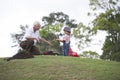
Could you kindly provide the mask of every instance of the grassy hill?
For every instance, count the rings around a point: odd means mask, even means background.
[[[8,62],[2,59],[0,59],[0,80],[120,80],[120,62],[105,61],[101,60],[97,60],[81,58],[72,57],[56,56],[36,56],[35,58],[29,59],[17,59],[9,61]]]

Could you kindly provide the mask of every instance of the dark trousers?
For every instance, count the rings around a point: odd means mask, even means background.
[[[40,55],[39,49],[35,46],[34,45],[34,41],[30,40],[24,40],[26,41],[22,41],[20,44],[20,46],[22,49],[27,51],[34,55]]]

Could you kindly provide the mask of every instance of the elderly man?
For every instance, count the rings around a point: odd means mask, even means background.
[[[20,44],[20,45],[22,48],[23,49],[30,52],[31,54],[35,55],[39,55],[40,54],[39,50],[36,46],[36,44],[40,42],[41,41],[48,43],[50,45],[52,44],[46,40],[45,39],[40,37],[40,35],[39,30],[41,26],[39,22],[37,20],[35,23],[34,21],[33,27],[28,28],[28,30],[26,30],[26,32],[21,43]]]

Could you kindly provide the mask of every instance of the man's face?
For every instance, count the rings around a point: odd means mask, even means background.
[[[35,25],[34,28],[35,32],[36,31],[40,29],[40,25]]]

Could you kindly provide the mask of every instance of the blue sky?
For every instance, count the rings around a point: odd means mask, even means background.
[[[11,48],[12,44],[13,46],[12,41],[10,35],[10,33],[19,33],[19,25],[22,24],[22,25],[29,24],[27,25],[31,26],[35,20],[40,21],[42,25],[42,21],[41,20],[43,16],[47,16],[50,14],[48,13],[57,12],[62,12],[68,15],[69,15],[70,19],[75,19],[77,23],[78,22],[82,22],[87,25],[88,22],[94,18],[92,18],[87,16],[87,13],[90,11],[89,6],[89,0],[0,0],[0,27],[3,29],[0,29],[0,45],[1,43],[0,50],[0,57],[9,56],[10,56],[14,55],[17,51],[17,49],[15,48]],[[98,51],[100,52],[101,45],[99,45],[99,47]],[[100,44],[96,42],[95,42],[93,43]],[[94,37],[96,41],[97,38]],[[92,49],[91,46],[90,49]],[[96,48],[95,50],[97,51]],[[104,37],[103,38],[104,40]]]

